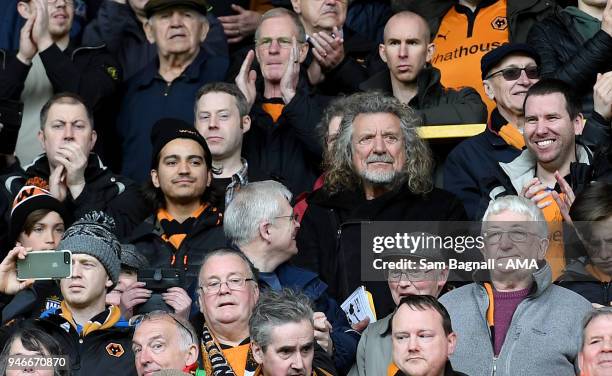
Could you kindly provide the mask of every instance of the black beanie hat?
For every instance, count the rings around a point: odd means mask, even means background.
[[[34,211],[40,209],[47,209],[58,213],[63,220],[66,227],[70,224],[69,216],[65,208],[61,202],[52,196],[50,192],[37,186],[29,185],[21,188],[14,199],[10,216],[9,233],[9,242],[10,246],[14,245],[19,235],[23,230],[23,226],[28,216]]]
[[[153,126],[151,133],[151,141],[153,150],[152,154],[151,169],[158,169],[157,163],[159,154],[165,145],[173,140],[181,138],[194,140],[200,144],[204,150],[204,156],[205,162],[209,171],[212,169],[212,155],[204,138],[199,134],[195,128],[183,120],[172,118],[164,118],[157,121]]]

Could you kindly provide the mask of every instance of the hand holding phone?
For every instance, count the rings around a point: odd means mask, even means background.
[[[9,252],[0,265],[0,293],[10,295],[14,295],[31,285],[35,281],[31,280],[19,281],[17,277],[17,264],[18,260],[23,260],[32,249],[28,247],[22,247],[18,242],[17,245]]]
[[[17,279],[21,281],[30,279],[35,280],[46,280],[70,278],[72,274],[71,252],[67,250],[56,251],[52,250],[36,251],[29,252],[25,258],[17,260]]]

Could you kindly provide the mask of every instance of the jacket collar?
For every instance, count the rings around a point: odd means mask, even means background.
[[[438,69],[428,64],[426,68],[422,69],[419,73],[416,79],[417,83],[417,93],[410,103],[415,105],[419,109],[424,98],[429,92],[431,88],[440,82],[441,74]],[[387,66],[386,68],[361,84],[359,88],[365,91],[370,90],[381,90],[389,95],[393,95],[392,90],[391,72]],[[415,99],[419,102],[414,104]]]
[[[535,298],[541,295],[552,283],[552,271],[549,264],[545,260],[541,260],[538,264],[538,269],[532,273],[532,277],[533,283],[529,297]],[[490,276],[488,271],[484,270],[478,270],[473,274],[473,278],[482,289],[482,293],[486,296],[487,294],[483,285],[485,281],[490,283]],[[484,307],[485,311],[486,307]]]
[[[189,66],[187,66],[180,76],[175,79],[175,81],[183,77],[188,81],[198,80],[200,73],[200,68],[202,64],[204,64],[208,57],[204,48],[200,47],[198,54]],[[159,57],[157,57],[142,69],[142,73],[135,83],[138,88],[150,85],[154,80],[158,79],[163,80],[159,73]]]
[[[522,188],[535,176],[537,161],[535,156],[529,149],[525,149],[519,156],[512,161],[508,163],[499,162],[499,165],[510,180],[516,192],[521,192]],[[588,165],[591,165],[591,151],[583,145],[577,142],[576,147],[577,163]]]

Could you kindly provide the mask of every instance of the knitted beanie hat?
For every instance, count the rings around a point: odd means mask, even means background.
[[[151,169],[157,169],[158,167],[157,159],[164,146],[175,139],[190,139],[200,144],[204,151],[204,157],[206,165],[209,170],[212,168],[212,156],[209,148],[205,140],[197,131],[194,126],[180,119],[168,118],[164,118],[157,121],[153,126],[151,133],[152,152]]]
[[[109,216],[101,212],[90,212],[76,222],[66,230],[60,243],[57,250],[69,250],[74,254],[86,254],[95,257],[105,268],[109,277],[113,283],[112,289],[117,282],[120,272],[120,264],[121,246],[113,232],[115,227],[114,220]]]
[[[69,226],[69,216],[62,203],[52,196],[49,191],[32,185],[28,185],[21,188],[17,194],[13,202],[12,209],[10,213],[9,236],[9,242],[11,246],[14,245],[19,235],[23,230],[23,226],[27,218],[33,211],[41,209],[47,209],[58,213],[64,222],[65,226]]]

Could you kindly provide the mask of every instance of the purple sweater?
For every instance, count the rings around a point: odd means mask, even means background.
[[[517,307],[528,295],[530,291],[530,287],[526,289],[509,292],[500,292],[493,289],[494,307],[494,354],[497,356],[500,352],[503,344],[514,313]]]

